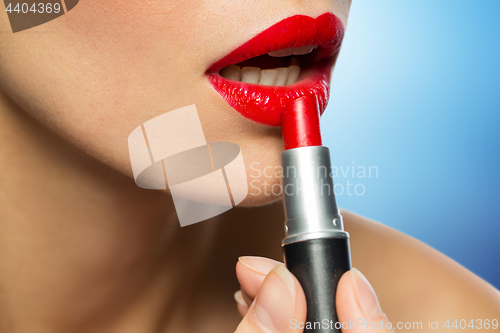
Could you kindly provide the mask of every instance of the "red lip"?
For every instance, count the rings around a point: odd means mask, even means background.
[[[259,123],[271,126],[279,126],[281,122],[281,113],[284,106],[297,97],[311,94],[315,94],[322,114],[328,101],[331,68],[333,64],[336,53],[340,48],[344,34],[344,27],[341,21],[334,15],[330,13],[325,13],[314,19],[308,16],[296,15],[285,19],[270,27],[242,45],[212,65],[207,72],[207,77],[214,88],[224,99],[231,106],[244,116]],[[285,48],[306,46],[309,45],[320,45],[313,59],[307,58],[315,63],[307,77],[291,85],[285,86],[267,86],[234,81],[223,78],[217,71],[228,65],[235,64],[267,53]]]

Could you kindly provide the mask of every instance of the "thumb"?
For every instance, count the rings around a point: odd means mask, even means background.
[[[342,333],[395,333],[391,323],[381,309],[379,302],[374,290],[364,275],[358,270],[354,268],[345,273],[340,280],[338,285],[336,301],[337,312],[339,323],[342,328]]]
[[[248,311],[240,323],[235,332],[238,333],[286,333],[297,327],[297,323],[304,322],[306,315],[306,300],[302,289],[299,283],[284,265],[278,265],[268,273]],[[303,331],[294,329],[293,332],[299,333]]]

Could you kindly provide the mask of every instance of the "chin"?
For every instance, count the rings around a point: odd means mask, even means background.
[[[247,179],[248,193],[244,199],[236,204],[237,207],[256,207],[275,203],[281,199],[281,192],[282,188],[279,177],[272,176],[269,174],[261,173],[259,177],[252,176],[251,173],[247,171]],[[194,188],[190,186],[185,188],[186,189],[181,193],[177,187],[175,191],[175,195],[197,202],[218,204],[222,204],[226,201],[227,193],[225,190],[214,190],[214,187],[207,184],[207,186],[199,187]],[[160,191],[170,195],[174,195],[169,187]]]
[[[279,137],[268,138],[256,140],[255,144],[249,150],[246,144],[243,149],[245,162],[248,191],[246,198],[236,206],[247,207],[253,207],[265,205],[273,203],[281,199],[282,190],[281,181],[282,172],[280,154],[283,148],[282,143],[281,132]]]
[[[249,179],[248,186],[248,194],[244,200],[237,207],[256,207],[271,204],[276,202],[281,199],[281,186],[279,178],[267,179]]]

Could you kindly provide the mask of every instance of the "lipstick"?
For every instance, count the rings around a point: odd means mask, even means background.
[[[300,283],[305,293],[307,304],[307,320],[311,329],[306,328],[303,332],[341,332],[336,313],[335,301],[337,285],[342,275],[351,268],[349,234],[344,231],[342,218],[336,204],[329,149],[322,146],[319,122],[320,109],[315,95],[305,95],[294,100],[285,106],[281,116],[281,123],[285,150],[281,154],[283,170],[283,199],[285,214],[285,236],[282,245],[286,267],[293,273]]]

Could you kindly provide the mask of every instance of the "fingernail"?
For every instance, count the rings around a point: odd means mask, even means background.
[[[295,306],[295,286],[292,274],[282,265],[278,265],[267,276],[255,300],[255,308],[254,312],[256,321],[266,330],[270,332],[288,332],[290,325],[290,321],[293,317]]]
[[[283,264],[279,262],[274,260],[262,257],[243,256],[245,257],[239,257],[238,259],[242,264],[251,269],[261,274],[266,275],[277,265],[281,265]]]
[[[353,280],[353,284],[355,288],[355,291],[359,305],[366,316],[377,316],[383,314],[377,297],[375,292],[373,288],[364,275],[360,271],[353,267],[351,271],[351,276]]]
[[[242,294],[241,290],[239,290],[234,293],[234,298],[236,302],[242,305],[247,306],[248,306],[246,302],[245,302],[243,297]]]

